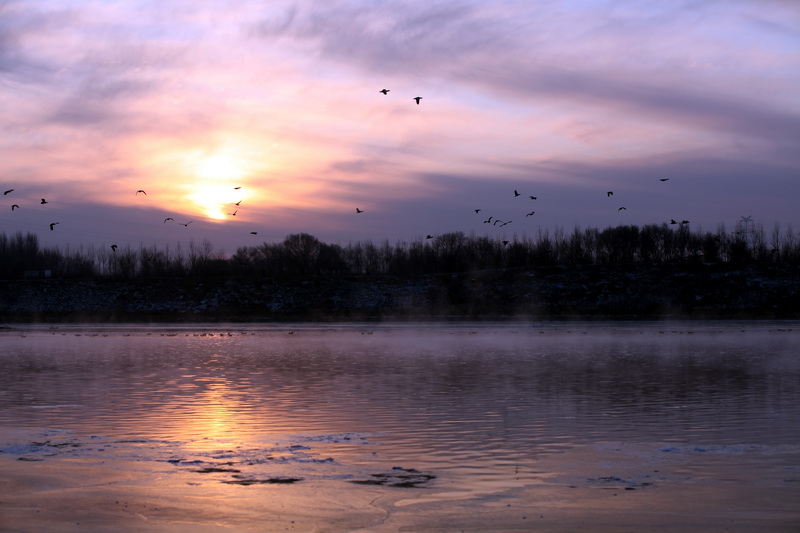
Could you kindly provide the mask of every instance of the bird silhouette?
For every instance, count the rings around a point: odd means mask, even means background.
[[[620,207],[618,210],[618,211],[627,210],[626,207]]]
[[[669,178],[660,178],[659,181],[664,182],[669,180]]]
[[[504,246],[508,245],[510,241],[506,240],[502,240],[504,241],[501,241]]]
[[[187,227],[189,227],[187,226],[193,222],[194,221],[190,221],[186,223],[179,223],[179,224],[184,226]]]
[[[356,212],[357,214],[359,213],[363,213],[363,210],[361,210],[358,208],[356,208]]]
[[[476,209],[474,210],[476,214],[480,212],[482,210],[480,209]]]
[[[232,213],[229,214],[232,216],[236,216],[236,215],[238,212],[238,210],[236,210]]]
[[[607,193],[607,197],[609,197],[613,196],[613,191],[608,191]]]
[[[514,190],[514,197],[516,197],[520,196],[520,193],[516,190]]]
[[[14,189],[11,189],[4,191],[3,195],[8,195],[10,193],[14,191]]]
[[[249,233],[252,235],[257,235],[257,232],[253,231]]]
[[[60,223],[58,222],[54,222],[56,223],[50,223],[49,226],[51,231],[53,231],[55,226],[56,225]]]
[[[420,103],[420,99],[421,101],[422,97],[415,97],[413,98],[416,102],[418,106]]]
[[[684,220],[686,219],[682,220],[680,224],[682,225],[687,224],[691,223],[690,222],[689,220]]]
[[[240,200],[236,202],[235,201],[234,205],[239,206],[242,201],[243,200]]]
[[[432,239],[433,237],[432,235],[428,235],[427,234],[426,239]]]
[[[172,217],[168,217],[164,219],[164,223],[166,223],[168,221],[174,221],[174,219]]]
[[[528,197],[532,200],[537,200],[537,197],[535,196],[530,196]]]
[[[675,219],[671,219],[670,223],[671,225],[678,224],[676,220]]]
[[[388,89],[383,89],[378,92],[380,92],[384,94],[384,95],[388,95],[388,91],[389,92],[391,91]]]
[[[40,204],[43,205],[49,203],[45,200],[47,199],[41,198]]]
[[[535,211],[532,211],[528,213],[527,212],[526,217],[531,216],[535,214]]]
[[[115,254],[116,251],[118,246],[116,244],[112,244],[110,247]]]
[[[232,189],[237,190],[241,189],[241,186],[237,186]]]
[[[12,211],[14,211],[14,210],[19,208],[19,205],[15,204],[14,203],[11,207]]]
[[[141,193],[145,195],[147,195],[147,194],[144,190],[140,189],[141,190],[137,190],[136,192],[137,196],[140,192]]]
[[[486,220],[485,219],[484,223],[491,223],[493,217],[491,216]]]

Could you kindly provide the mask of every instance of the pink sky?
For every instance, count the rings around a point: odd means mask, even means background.
[[[0,210],[0,232],[36,232],[44,244],[76,247],[89,244],[173,245],[207,238],[229,254],[239,246],[278,241],[289,233],[308,232],[327,242],[406,240],[452,231],[510,237],[563,228],[660,223],[673,219],[690,219],[694,227],[714,231],[721,222],[731,228],[745,215],[771,231],[775,223],[800,229],[800,7],[795,1],[752,0],[649,2],[633,1],[344,1],[134,2],[11,0],[0,4],[0,186],[5,192]],[[489,215],[514,222],[500,229],[481,223]]]

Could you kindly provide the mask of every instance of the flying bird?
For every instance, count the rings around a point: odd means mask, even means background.
[[[484,223],[491,223],[491,221],[493,217],[491,216],[486,220],[485,219]]]
[[[137,190],[136,192],[137,196],[140,192],[141,193],[145,195],[147,195],[147,194],[144,190],[140,189],[141,190]]]
[[[537,197],[535,196],[530,196],[528,197],[532,200],[537,200]]]
[[[432,235],[428,235],[427,234],[426,239],[432,239],[433,237]]]
[[[535,214],[535,211],[532,211],[527,214],[526,213],[526,217],[531,216]]]
[[[508,245],[510,241],[506,240],[502,240],[504,241],[501,241],[504,246]]]
[[[363,213],[363,210],[361,210],[358,208],[356,208],[356,213]]]
[[[415,97],[413,98],[416,102],[418,106],[420,103],[420,99],[421,101],[422,97]]]
[[[239,186],[235,187],[232,189],[237,190],[241,189],[241,186]]]
[[[516,190],[514,190],[514,197],[516,197],[520,196],[520,193]]]
[[[233,216],[237,216],[236,215],[238,211],[239,210],[235,210],[234,212],[229,214],[229,215]]]
[[[189,227],[187,226],[193,222],[194,221],[190,221],[186,223],[179,223],[179,224],[184,226],[187,227]]]
[[[164,219],[164,223],[166,223],[168,221],[174,221],[174,219],[172,217],[168,217]]]
[[[12,211],[14,211],[14,210],[19,208],[19,205],[15,204],[14,203],[11,207]]]
[[[236,202],[235,201],[234,205],[239,206],[242,200],[240,200]]]
[[[109,247],[111,248],[113,252],[116,252],[118,246],[115,244],[113,244]]]
[[[249,233],[252,235],[257,235],[257,232],[253,231]]]
[[[476,209],[474,210],[476,214],[480,212],[482,210],[480,209]]]
[[[8,195],[10,193],[14,191],[14,189],[11,189],[4,191],[3,195]]]
[[[609,197],[613,196],[613,191],[608,191],[607,193],[607,197]]]
[[[626,207],[620,207],[618,210],[618,211],[627,210]]]
[[[387,95],[390,90],[388,89],[383,89],[378,92],[380,92],[384,94],[385,95]]]
[[[670,225],[671,223],[671,225],[678,224],[678,223],[675,219],[671,219]]]
[[[51,232],[52,231],[54,230],[54,226],[60,223],[58,222],[54,223],[51,223],[49,224]]]
[[[43,205],[49,203],[45,200],[47,199],[42,198],[40,204]]]
[[[658,180],[664,182],[669,180],[669,178],[661,178]]]

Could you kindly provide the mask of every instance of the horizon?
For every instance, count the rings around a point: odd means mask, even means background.
[[[563,229],[658,224],[689,219],[691,229],[714,232],[721,223],[731,230],[746,217],[763,228],[800,228],[800,40],[800,11],[792,2],[743,0],[699,5],[689,2],[645,6],[632,0],[547,3],[445,1],[425,5],[393,0],[374,5],[348,0],[322,7],[310,1],[243,2],[222,7],[179,0],[167,6],[128,1],[101,3],[12,0],[0,6],[0,118],[0,193],[0,233],[35,233],[43,247],[119,246],[183,246],[208,239],[217,250],[230,255],[240,247],[280,242],[289,234],[307,233],[326,243],[405,241],[456,232],[507,239]],[[502,227],[483,222],[490,216],[510,223]]]

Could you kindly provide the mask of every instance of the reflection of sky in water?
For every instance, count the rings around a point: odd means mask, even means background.
[[[67,430],[60,443],[80,442],[72,451],[102,444],[108,451],[161,461],[213,461],[224,450],[236,450],[239,458],[261,454],[293,461],[293,469],[343,476],[327,459],[363,467],[390,462],[491,484],[512,478],[516,484],[534,480],[540,457],[579,445],[607,442],[674,443],[677,451],[695,443],[727,450],[743,446],[785,446],[800,443],[800,365],[798,324],[613,325],[600,323],[545,325],[458,324],[449,326],[301,325],[262,327],[231,325],[160,327],[62,327],[53,330],[29,328],[3,332],[0,383],[0,423],[9,428]],[[34,451],[68,453],[71,447],[53,442]],[[120,441],[142,439],[141,446]]]

